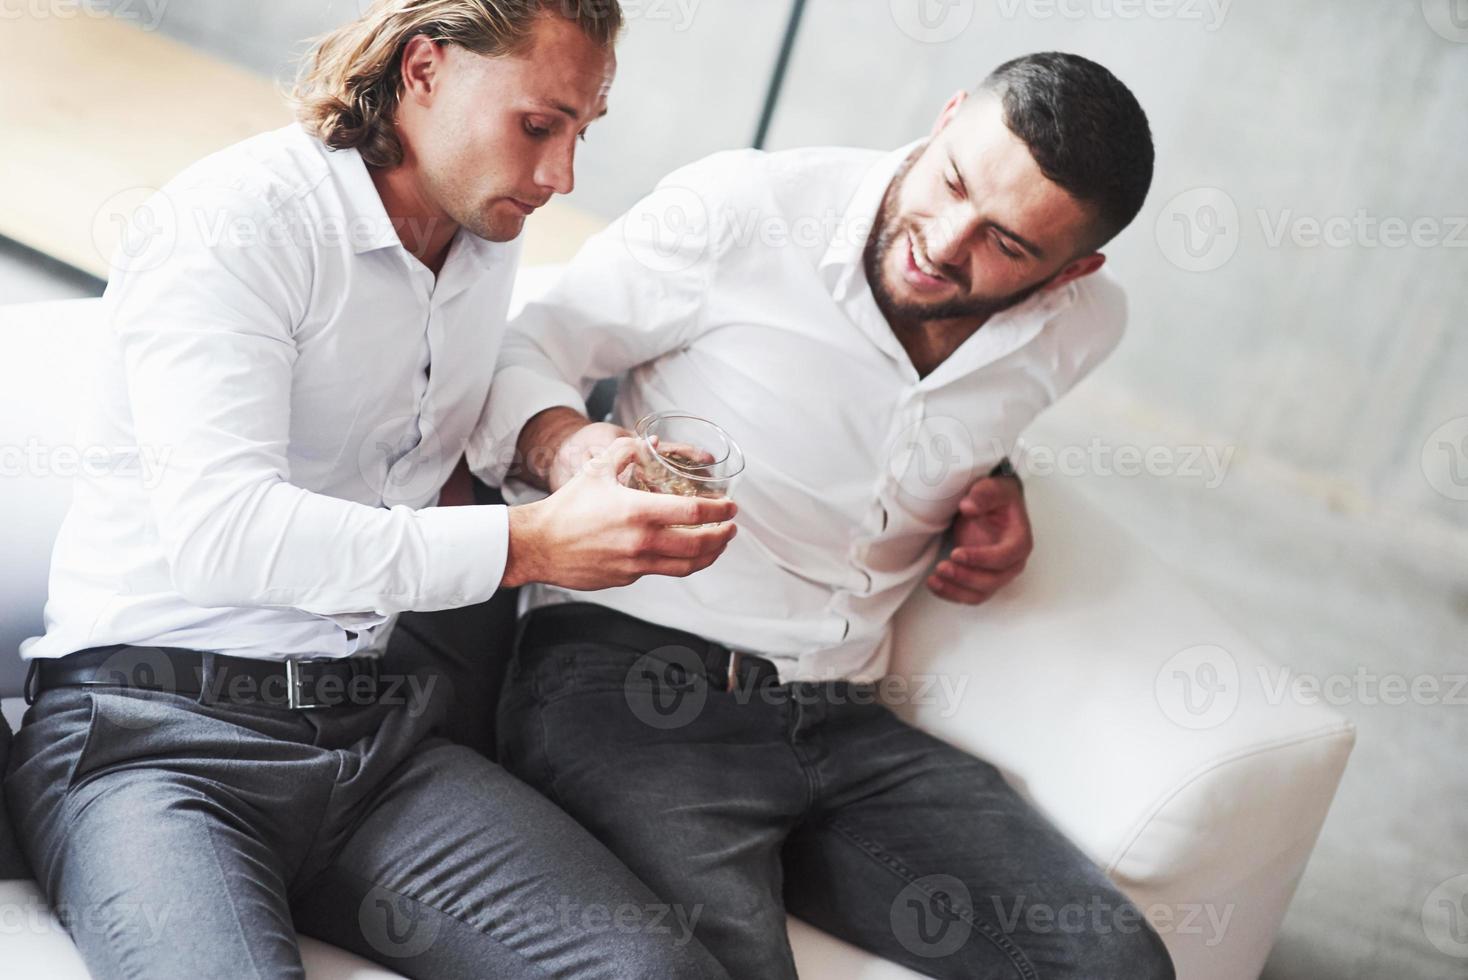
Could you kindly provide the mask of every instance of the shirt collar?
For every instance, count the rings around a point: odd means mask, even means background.
[[[357,148],[331,149],[318,143],[327,166],[341,190],[341,197],[347,233],[355,253],[359,255],[379,249],[401,246],[401,242],[363,159]]]
[[[329,169],[341,188],[344,217],[354,252],[359,255],[385,248],[405,249],[360,153],[356,148],[332,150],[321,144],[323,155]],[[449,253],[439,277],[438,292],[443,295],[456,292],[473,282],[479,272],[505,253],[519,249],[512,243],[489,242],[460,227],[451,244]]]
[[[884,155],[864,175],[840,220],[830,243],[819,264],[822,275],[826,277],[834,296],[840,300],[849,291],[857,272],[864,276],[863,255],[883,199],[892,180],[907,157],[923,143],[919,140]]]

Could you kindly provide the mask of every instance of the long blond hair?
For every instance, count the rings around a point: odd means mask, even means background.
[[[412,38],[421,34],[436,42],[454,44],[484,56],[514,54],[529,43],[536,18],[549,12],[572,21],[592,40],[607,47],[615,43],[623,22],[619,0],[376,0],[363,16],[318,39],[304,63],[292,94],[298,120],[323,142],[335,149],[357,148],[368,165],[391,168],[403,160],[403,150],[393,124],[402,85],[401,64],[404,49]]]

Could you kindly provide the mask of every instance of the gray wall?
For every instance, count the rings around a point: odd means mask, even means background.
[[[812,0],[771,139],[775,148],[828,142],[890,147],[922,134],[944,99],[1009,56],[1040,49],[1068,49],[1099,59],[1134,87],[1152,117],[1159,150],[1158,176],[1146,212],[1109,251],[1131,291],[1134,313],[1131,336],[1094,382],[1134,423],[1180,440],[1196,433],[1241,450],[1236,466],[1266,466],[1326,504],[1372,520],[1468,531],[1468,427],[1435,429],[1468,415],[1468,274],[1468,196],[1463,192],[1468,141],[1468,13],[1457,0]],[[577,204],[608,217],[625,208],[664,172],[714,150],[749,142],[788,8],[787,0],[626,0],[631,18],[611,117],[594,129],[581,158]],[[356,14],[357,0],[174,1],[160,23],[165,32],[284,79],[308,37]],[[1392,248],[1382,219],[1419,223],[1418,241]],[[1310,237],[1332,218],[1333,245]]]
[[[1009,56],[1037,49],[1069,49],[1105,63],[1133,87],[1152,117],[1160,159],[1153,192],[1143,216],[1108,251],[1132,292],[1131,337],[1097,381],[1136,401],[1153,424],[1181,432],[1202,431],[1287,467],[1298,480],[1340,508],[1405,511],[1468,530],[1468,505],[1434,490],[1434,481],[1468,495],[1468,465],[1455,485],[1440,435],[1423,460],[1430,433],[1451,419],[1468,416],[1468,110],[1468,5],[1462,5],[1456,43],[1435,32],[1419,0],[1238,0],[1213,12],[1202,2],[1157,3],[1152,8],[1176,15],[1125,20],[1103,14],[1127,7],[1112,0],[949,2],[948,41],[920,44],[895,26],[892,11],[904,3],[815,0],[774,136],[775,146],[830,142],[890,146],[919,134],[946,97]],[[1369,223],[1330,226],[1336,246],[1312,240],[1309,222],[1354,217],[1363,210],[1368,218],[1421,222],[1419,244],[1396,247]],[[1448,434],[1460,442],[1468,433],[1466,422]]]

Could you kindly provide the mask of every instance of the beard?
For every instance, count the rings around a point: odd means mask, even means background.
[[[891,254],[897,249],[907,247],[909,233],[920,241],[922,236],[897,214],[897,203],[910,171],[924,148],[919,146],[902,164],[887,188],[863,254],[863,264],[867,280],[879,308],[891,324],[953,320],[978,320],[982,322],[1025,301],[1050,283],[1053,276],[1014,293],[1002,296],[973,295],[959,282],[962,292],[959,296],[930,303],[907,303],[898,299],[884,275]]]

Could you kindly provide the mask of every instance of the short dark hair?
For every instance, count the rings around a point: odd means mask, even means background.
[[[1098,249],[1133,221],[1144,203],[1153,176],[1154,148],[1147,116],[1131,91],[1105,67],[1075,54],[1048,52],[1025,56],[1000,65],[980,86],[978,91],[999,97],[1007,127],[1026,144],[1045,176],[1076,198],[1092,206],[1098,214]]]

